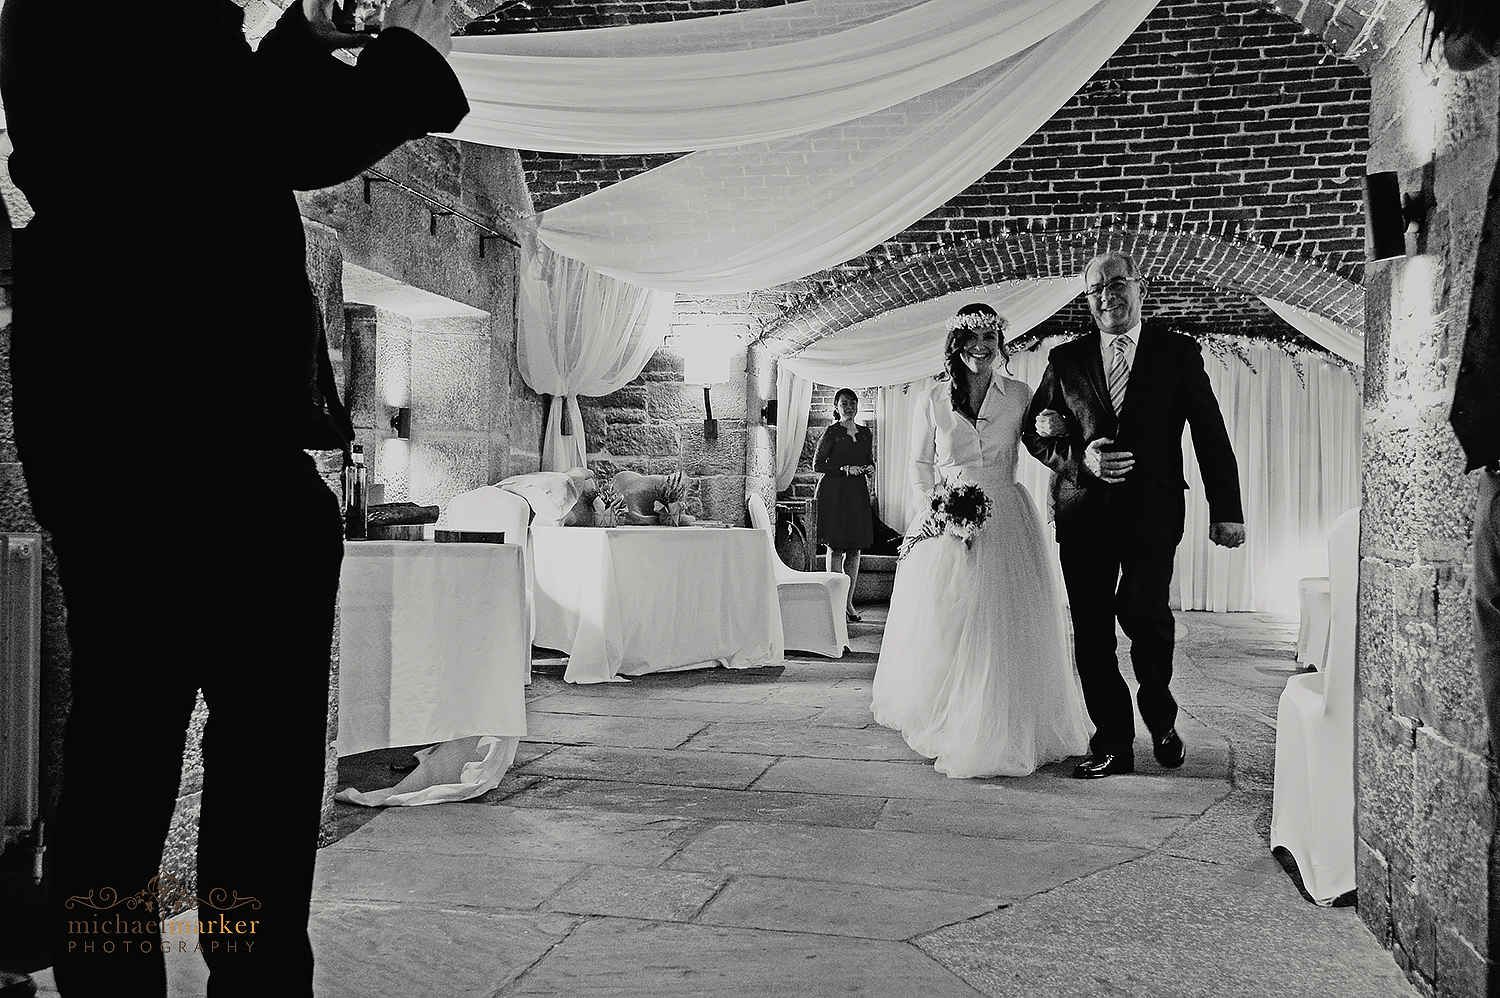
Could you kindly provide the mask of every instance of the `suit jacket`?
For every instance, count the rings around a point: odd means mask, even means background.
[[[1176,546],[1183,533],[1185,510],[1182,436],[1185,423],[1190,426],[1213,522],[1243,522],[1237,465],[1219,407],[1207,378],[1197,342],[1149,322],[1144,324],[1121,412],[1117,416],[1110,401],[1097,331],[1056,347],[1022,424],[1022,439],[1029,451],[1054,471],[1052,490],[1058,542],[1085,541],[1113,533],[1138,546]],[[1085,469],[1082,456],[1088,443],[1099,438],[1114,439],[1113,449],[1131,451],[1136,463],[1123,483],[1107,484]],[[1035,416],[1046,408],[1063,414],[1068,429],[1063,437],[1043,438],[1035,433]]]

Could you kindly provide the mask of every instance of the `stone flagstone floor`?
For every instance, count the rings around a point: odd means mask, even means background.
[[[867,706],[875,664],[868,648],[840,660],[789,660],[782,669],[680,673],[580,688],[539,673],[528,693],[528,737],[503,784],[480,801],[377,812],[340,805],[341,838],[320,853],[312,919],[319,998],[394,996],[924,996],[1303,996],[1404,998],[1415,993],[1351,908],[1312,905],[1267,848],[1277,695],[1294,668],[1295,619],[1270,615],[1181,613],[1176,680],[1189,761],[1175,774],[1161,771],[1141,741],[1136,775],[1082,783],[1061,763],[1023,779],[951,780],[937,774],[894,733],[871,724]],[[366,789],[389,782],[390,752],[347,759],[341,775]],[[171,966],[173,995],[205,994],[201,962]],[[878,616],[855,632],[878,638]]]

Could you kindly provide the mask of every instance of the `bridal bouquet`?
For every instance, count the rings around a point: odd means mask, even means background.
[[[949,534],[963,540],[966,546],[971,546],[974,536],[984,524],[991,511],[991,500],[977,484],[945,481],[937,484],[929,500],[929,511],[919,533],[905,537],[901,543],[897,560],[904,558],[920,540]]]

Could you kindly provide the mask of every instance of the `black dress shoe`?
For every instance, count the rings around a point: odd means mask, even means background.
[[[1094,752],[1080,762],[1073,772],[1073,777],[1079,779],[1097,779],[1118,774],[1128,774],[1134,772],[1133,757],[1114,753],[1104,753]]]
[[[1175,730],[1171,729],[1166,734],[1159,737],[1153,738],[1153,748],[1156,759],[1165,768],[1174,769],[1180,767],[1185,759],[1185,746]]]

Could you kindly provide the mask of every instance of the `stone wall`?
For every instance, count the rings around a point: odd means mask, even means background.
[[[1485,194],[1495,156],[1500,76],[1493,67],[1463,77],[1422,63],[1420,2],[1401,0],[1390,5],[1386,21],[1406,28],[1374,65],[1370,169],[1399,171],[1404,191],[1421,191],[1426,173],[1435,203],[1428,208],[1426,240],[1409,237],[1409,256],[1367,267],[1367,320],[1357,713],[1357,877],[1360,915],[1424,995],[1479,996],[1500,989],[1490,952],[1495,884],[1497,763],[1488,750],[1470,630],[1472,597],[1470,546],[1475,477],[1462,474],[1463,458],[1446,421],[1467,319],[1474,249],[1480,236]]]
[[[671,334],[633,381],[607,396],[579,399],[586,437],[588,465],[602,478],[624,469],[651,475],[682,471],[689,481],[688,505],[696,516],[737,525],[746,522],[747,469],[756,468],[759,479],[768,474],[761,449],[767,433],[759,415],[766,381],[749,377],[747,343],[760,333],[759,318],[743,310],[743,299],[728,297],[697,305],[678,305]],[[685,382],[685,353],[709,340],[728,357],[728,380],[707,386],[718,438],[706,437],[704,386]]]

